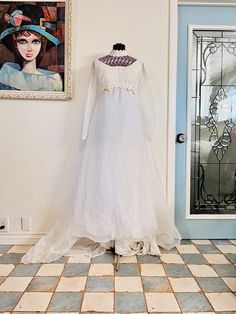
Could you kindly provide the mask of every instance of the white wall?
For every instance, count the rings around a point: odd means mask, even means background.
[[[0,100],[0,216],[10,216],[10,232],[6,235],[0,234],[0,242],[21,242],[25,241],[25,234],[38,234],[47,232],[57,217],[58,210],[66,207],[66,193],[71,182],[69,174],[76,172],[76,162],[79,157],[81,124],[90,67],[93,59],[100,55],[106,54],[111,50],[113,43],[120,42],[125,43],[129,54],[137,57],[145,62],[149,74],[157,109],[157,115],[162,115],[161,123],[156,126],[154,142],[155,154],[163,180],[166,180],[167,134],[168,71],[169,4],[168,0],[122,0],[118,1],[102,0],[73,0],[73,44],[73,58],[72,62],[73,84],[73,100],[68,102],[60,101],[46,101]],[[21,232],[20,220],[21,216],[32,216],[32,232]]]

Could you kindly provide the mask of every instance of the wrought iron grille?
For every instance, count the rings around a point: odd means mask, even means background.
[[[190,214],[236,214],[236,31],[214,30],[196,30],[193,30],[192,52],[192,88],[191,121],[191,199]]]

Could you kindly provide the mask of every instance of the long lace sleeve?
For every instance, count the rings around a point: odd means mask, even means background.
[[[137,94],[139,100],[139,104],[142,117],[144,126],[145,134],[148,139],[151,140],[153,135],[154,122],[155,114],[155,109],[152,95],[150,87],[148,81],[147,73],[144,65],[142,65],[142,71],[140,76],[138,89]]]
[[[84,113],[83,123],[82,134],[82,139],[84,140],[87,138],[89,129],[90,122],[94,108],[95,104],[96,96],[96,92],[97,86],[95,72],[95,64],[93,63],[90,73],[89,86],[88,85],[87,98]]]

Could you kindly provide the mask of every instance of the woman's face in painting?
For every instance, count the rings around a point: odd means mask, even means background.
[[[20,34],[17,38],[17,48],[20,54],[23,58],[25,60],[29,62],[35,59],[38,55],[41,49],[41,44],[42,46],[41,39],[32,33],[31,33],[27,36]]]

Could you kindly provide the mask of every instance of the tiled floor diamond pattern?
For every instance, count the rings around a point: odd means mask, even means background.
[[[21,258],[30,246],[10,245],[0,245],[0,312],[7,314],[12,313],[64,313],[112,313],[116,314],[133,313],[166,313],[173,314],[177,313],[190,314],[198,313],[211,314],[236,314],[236,240],[209,240],[183,240],[179,246],[169,251],[161,250],[161,257],[147,255],[143,256],[121,257],[119,272],[114,270],[114,257],[109,251],[104,255],[91,259],[87,257],[63,257],[49,264],[35,264],[25,265],[20,262]]]

